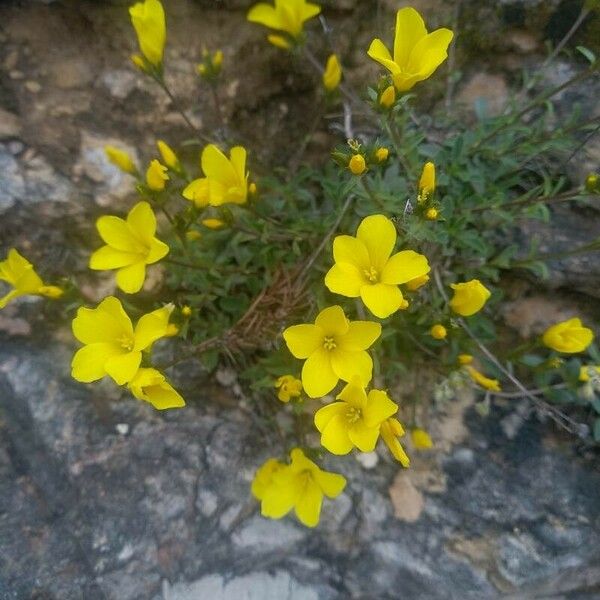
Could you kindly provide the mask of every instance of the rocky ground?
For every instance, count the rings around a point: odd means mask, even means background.
[[[40,310],[40,301],[14,304],[0,313],[0,599],[73,600],[330,599],[600,598],[600,474],[597,455],[534,416],[525,402],[496,404],[487,419],[479,416],[466,396],[440,407],[435,432],[436,450],[415,456],[411,470],[401,471],[381,453],[364,461],[328,459],[327,466],[346,475],[350,486],[336,502],[327,504],[319,529],[308,532],[291,518],[275,522],[260,518],[247,490],[254,471],[267,456],[281,453],[278,439],[265,437],[239,408],[227,372],[214,385],[188,376],[177,382],[190,404],[185,410],[159,414],[107,385],[81,386],[69,378],[68,367],[73,346],[68,330],[68,315]],[[110,207],[122,211],[134,193],[129,181],[104,163],[103,145],[118,144],[142,159],[150,158],[156,137],[178,145],[190,136],[173,104],[127,64],[135,45],[127,19],[127,2],[5,1],[0,6],[0,254],[15,244],[51,279],[76,271],[89,295],[111,292],[109,283],[83,279],[94,217]],[[244,25],[245,0],[165,0],[169,17],[168,78],[195,126],[210,129],[217,125],[212,100],[200,91],[193,69],[203,46],[224,48],[227,79],[220,103],[229,133],[251,148],[258,172],[289,162],[318,100],[317,84],[310,71],[264,45],[262,31]],[[469,109],[483,96],[492,112],[501,110],[521,66],[541,61],[544,39],[559,40],[579,3],[569,0],[474,2],[463,0],[460,21],[464,50],[456,57],[463,74],[455,95]],[[574,302],[593,312],[599,292],[600,263],[592,258],[573,258],[552,265],[552,296],[530,294],[510,306],[506,322],[518,329],[528,328],[541,315],[563,314]],[[364,59],[364,49],[400,1],[335,0],[326,12],[352,83],[365,81],[376,72]],[[596,209],[555,212],[554,226],[535,231],[550,249],[600,235]],[[341,138],[338,115],[332,114],[308,141],[306,159],[318,163]],[[437,26],[455,18],[450,2],[414,0]],[[598,89],[589,86],[562,100],[562,111],[579,101],[589,113],[598,113]],[[600,146],[592,142],[574,164],[574,178],[599,164]],[[593,44],[599,30],[597,17],[583,29],[576,43]],[[564,61],[548,75],[558,80],[579,67],[577,61]],[[433,107],[447,83],[441,74],[426,101]]]

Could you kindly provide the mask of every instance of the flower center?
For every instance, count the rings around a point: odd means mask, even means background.
[[[362,418],[362,413],[360,409],[352,406],[347,409],[346,414],[346,419],[348,423],[355,423]]]
[[[337,345],[333,337],[325,337],[323,343],[324,350],[325,349],[330,351],[333,350],[337,347]]]
[[[130,351],[132,350],[134,345],[134,341],[132,337],[127,335],[128,334],[123,334],[117,341],[124,350]]]
[[[379,277],[378,271],[372,266],[368,269],[364,269],[363,273],[369,282],[370,281],[371,283],[375,283],[378,281]]]

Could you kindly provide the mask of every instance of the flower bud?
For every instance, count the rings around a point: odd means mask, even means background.
[[[431,327],[430,332],[431,337],[438,340],[444,340],[447,336],[447,330],[442,324],[436,324]]]
[[[382,147],[381,147],[376,150],[375,155],[377,161],[381,163],[386,161],[387,160],[389,155],[389,151],[388,148]]]
[[[439,213],[437,209],[433,207],[431,207],[426,211],[425,216],[427,220],[431,220],[433,221],[438,219]]]
[[[396,91],[394,86],[390,85],[382,92],[380,96],[379,101],[380,106],[386,109],[390,109],[396,101]]]
[[[358,176],[363,174],[366,170],[366,164],[365,160],[363,156],[359,154],[354,154],[351,158],[349,162],[348,166],[350,170],[353,174]]]

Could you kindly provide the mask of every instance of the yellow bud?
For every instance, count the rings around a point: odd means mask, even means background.
[[[186,318],[191,316],[192,314],[192,310],[190,306],[186,305],[184,305],[181,309],[181,314]]]
[[[218,69],[222,66],[224,56],[222,51],[221,50],[217,50],[213,55],[212,59],[212,63],[215,68]]]
[[[436,324],[431,327],[430,331],[430,335],[435,339],[440,340],[445,339],[447,335],[447,331],[445,327],[440,324]]]
[[[431,438],[427,431],[423,429],[419,428],[411,429],[411,440],[413,444],[414,448],[418,450],[429,449],[433,447],[433,443]]]
[[[250,195],[255,196],[257,195],[258,191],[258,189],[256,183],[253,182],[249,184],[248,191]]]
[[[173,323],[169,323],[166,328],[166,334],[165,332],[166,337],[172,337],[176,336],[179,332],[179,327]]]
[[[195,241],[201,238],[203,235],[199,232],[195,230],[191,230],[187,232],[186,233],[186,239],[190,241]]]
[[[284,36],[273,34],[267,36],[268,42],[277,47],[281,49],[290,50],[291,46],[290,42]]]
[[[426,211],[425,215],[427,220],[432,220],[432,221],[437,219],[439,214],[437,209],[432,207]]]
[[[410,305],[408,301],[409,300],[407,300],[403,298],[399,307],[399,310],[404,310],[408,309]]]
[[[162,140],[157,140],[157,146],[162,158],[164,163],[170,168],[174,170],[179,170],[179,161],[176,155],[172,149]]]
[[[338,86],[341,80],[342,75],[342,71],[340,63],[336,55],[335,54],[331,54],[328,59],[326,65],[322,78],[323,84],[325,88],[328,92],[333,92]]]
[[[431,162],[427,162],[424,166],[419,184],[419,200],[422,201],[429,197],[434,193],[436,185],[436,176],[435,165]]]
[[[146,173],[146,182],[149,188],[155,191],[160,191],[164,189],[165,183],[169,178],[166,172],[168,168],[155,159],[151,161]]]
[[[430,280],[429,275],[424,275],[417,278],[411,280],[406,283],[406,288],[410,291],[415,291],[424,285]]]
[[[351,172],[355,175],[360,175],[364,173],[366,169],[366,164],[365,160],[363,156],[359,154],[354,154],[351,158],[348,166]]]
[[[379,99],[379,105],[386,109],[390,109],[394,104],[396,100],[396,91],[394,86],[390,85],[383,91]]]
[[[198,64],[197,67],[197,72],[202,76],[206,75],[207,69],[206,65],[202,64]]]
[[[128,153],[124,151],[109,145],[104,148],[107,157],[110,162],[124,172],[131,174],[135,174],[137,171],[136,167]]]
[[[37,293],[44,296],[52,299],[56,299],[60,297],[64,294],[64,290],[57,286],[51,286],[45,285],[38,288]]]
[[[133,54],[130,58],[135,67],[144,72],[146,72],[146,64],[142,56],[137,54]]]
[[[386,161],[389,155],[389,151],[388,148],[383,147],[379,148],[378,148],[375,154],[376,158],[380,163]]]
[[[210,229],[219,229],[225,226],[226,224],[223,220],[216,218],[206,218],[201,221],[201,224],[206,227]]]
[[[587,176],[585,183],[586,190],[591,193],[596,193],[600,191],[600,187],[599,185],[600,181],[598,175],[592,173]]]
[[[468,354],[459,354],[458,356],[458,360],[459,364],[464,365],[470,364],[473,360],[473,356]]]

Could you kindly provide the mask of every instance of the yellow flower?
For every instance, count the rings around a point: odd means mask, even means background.
[[[413,428],[410,433],[412,444],[415,449],[420,450],[429,449],[433,447],[433,443],[431,438],[427,431],[423,429],[419,428]]]
[[[165,15],[163,7],[159,0],[146,0],[143,2],[138,2],[129,9],[130,16],[137,35],[140,49],[147,61],[155,67],[159,67],[162,63],[164,48],[166,40],[166,34]]]
[[[548,347],[556,351],[564,353],[578,353],[584,351],[593,341],[594,335],[592,330],[584,326],[579,318],[573,318],[549,327],[543,335],[543,343]]]
[[[387,160],[389,155],[389,149],[384,147],[383,147],[376,149],[375,156],[378,161],[379,162],[383,162]]]
[[[117,286],[126,293],[135,293],[139,291],[144,283],[146,272],[146,265],[156,263],[169,253],[169,247],[155,236],[156,230],[156,218],[148,202],[142,201],[135,205],[128,214],[126,220],[113,216],[101,216],[96,223],[97,230],[106,245],[95,251],[90,258],[89,267],[94,270],[117,270],[116,277]]]
[[[173,306],[169,305],[142,316],[138,321],[134,329],[131,320],[124,310],[121,303],[116,297],[108,296],[95,309],[79,308],[76,316],[72,323],[74,337],[85,345],[75,353],[72,362],[72,377],[78,381],[86,383],[94,382],[108,375],[120,386],[131,381],[139,370],[143,350],[149,350],[155,341],[165,336],[171,311]]]
[[[259,3],[252,7],[248,13],[247,17],[248,21],[260,24],[272,29],[286,33],[296,40],[302,33],[304,22],[318,15],[321,11],[320,6],[310,3],[305,0],[274,0],[274,6],[266,3]]]
[[[390,109],[394,105],[396,101],[396,91],[394,86],[390,85],[383,90],[379,99],[379,103],[382,107],[386,109]]]
[[[439,214],[437,209],[433,207],[432,207],[427,210],[425,215],[427,220],[437,220]]]
[[[418,200],[419,204],[425,201],[432,196],[435,190],[436,182],[435,164],[431,162],[427,162],[424,166],[419,184]]]
[[[354,154],[351,158],[349,162],[348,167],[353,174],[358,176],[364,173],[366,169],[366,164],[365,160],[363,156],[359,154]]]
[[[318,410],[315,415],[314,421],[317,428],[321,433],[321,444],[332,453],[338,455],[348,454],[355,447],[364,452],[369,452],[373,451],[378,440],[381,424],[398,411],[398,406],[390,399],[385,391],[373,389],[367,394],[359,379],[355,378],[346,385],[336,398],[342,401],[332,403]]]
[[[413,8],[408,7],[397,11],[393,59],[385,44],[379,39],[373,40],[368,51],[370,57],[381,64],[390,71],[396,89],[401,92],[408,91],[417,83],[430,77],[437,68],[447,57],[447,49],[453,38],[453,32],[444,28],[428,33],[421,15]]]
[[[4,296],[0,298],[0,309],[4,308],[10,301],[20,296],[27,295],[39,295],[48,297],[54,299],[59,298],[64,293],[62,289],[56,286],[51,286],[45,285],[40,277],[35,271],[32,264],[20,254],[15,248],[9,250],[7,258],[3,261],[0,261],[0,281],[3,281],[10,285],[13,289]]]
[[[162,191],[165,186],[165,182],[170,179],[167,173],[167,167],[161,164],[158,160],[154,159],[150,163],[146,173],[146,183],[151,190],[158,191]]]
[[[452,310],[456,313],[462,316],[470,316],[481,310],[491,295],[491,293],[478,279],[474,279],[467,282],[455,284],[451,284],[451,287],[454,291],[454,295],[449,304]]]
[[[333,249],[335,264],[328,272],[325,278],[325,284],[330,291],[348,297],[360,297],[369,310],[377,317],[384,318],[397,311],[402,303],[403,297],[398,285],[403,284],[427,274],[431,270],[426,257],[411,250],[405,250],[390,256],[396,243],[396,228],[390,219],[380,214],[367,217],[359,225],[356,237],[345,235],[334,238]]]
[[[476,369],[469,364],[468,363],[465,367],[468,373],[472,379],[474,381],[482,387],[488,390],[497,392],[502,391],[498,380],[494,379],[490,379],[481,373]]]
[[[440,324],[436,324],[432,326],[430,330],[430,334],[434,339],[441,340],[445,339],[447,336],[447,331],[445,327]]]
[[[275,386],[278,390],[278,399],[283,402],[289,402],[290,399],[300,397],[302,390],[302,381],[291,375],[286,375],[279,377],[275,383]]]
[[[321,397],[333,390],[340,378],[348,383],[354,376],[358,376],[365,387],[371,379],[373,363],[371,358],[366,351],[381,334],[381,324],[365,321],[349,321],[340,306],[332,306],[322,310],[316,318],[314,324],[304,324],[288,327],[283,333],[284,340],[293,356],[299,359],[306,359],[302,371],[302,384],[307,394],[312,398]]]
[[[460,365],[467,365],[473,362],[473,356],[468,354],[459,354],[458,357],[458,361]]]
[[[217,206],[227,203],[243,204],[247,201],[248,187],[248,174],[246,170],[246,150],[240,146],[233,147],[230,152],[229,160],[217,146],[210,144],[204,148],[201,158],[201,166],[205,177],[194,180],[183,190],[183,196],[194,203],[199,209],[208,205]]]
[[[414,278],[406,283],[406,288],[410,291],[415,291],[426,284],[430,278],[428,274],[422,276]]]
[[[165,376],[155,369],[151,368],[140,368],[132,379],[128,384],[128,388],[136,398],[146,401],[153,405],[156,409],[161,410],[181,407],[185,406],[185,402],[181,395],[167,382]]]
[[[217,218],[206,218],[201,221],[201,224],[206,227],[213,230],[220,229],[226,226],[225,221]]]
[[[272,482],[274,473],[287,466],[274,458],[270,458],[258,469],[252,481],[251,490],[253,496],[258,500],[262,500],[266,491]]]
[[[261,497],[261,515],[278,520],[294,509],[297,517],[306,527],[315,527],[319,522],[323,496],[330,498],[335,498],[342,492],[346,484],[346,480],[342,475],[321,470],[316,464],[307,458],[299,448],[295,448],[290,452],[291,465],[271,465],[262,471],[259,484],[255,486],[255,490]]]
[[[580,368],[579,381],[588,382],[591,378],[595,378],[596,380],[600,380],[600,365],[585,365]]]
[[[137,173],[137,169],[128,153],[113,146],[107,145],[104,149],[107,157],[110,162],[124,172],[135,175]]]
[[[169,168],[175,171],[179,171],[181,167],[177,156],[168,144],[162,140],[157,140],[157,146],[162,158],[165,165]]]
[[[341,80],[342,74],[342,69],[338,58],[335,54],[331,54],[328,59],[326,65],[322,78],[323,84],[325,88],[328,92],[333,92],[338,86]]]
[[[399,421],[395,418],[389,418],[381,424],[380,433],[383,440],[393,457],[402,464],[403,467],[407,468],[410,464],[410,460],[405,451],[398,438],[404,435],[404,429]]]

